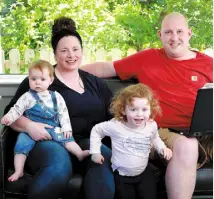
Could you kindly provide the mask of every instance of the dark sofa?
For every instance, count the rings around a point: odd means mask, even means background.
[[[26,196],[28,184],[31,182],[32,177],[29,173],[25,172],[24,177],[17,181],[10,184],[7,179],[9,175],[13,173],[13,148],[17,137],[17,133],[7,127],[2,128],[0,127],[0,191],[0,198],[4,199],[9,198],[25,198]],[[197,180],[193,198],[198,199],[204,199],[213,198],[213,164],[211,163],[205,165],[197,171]],[[78,199],[83,198],[82,184],[83,180],[81,173],[76,172],[71,179],[66,190],[60,198]],[[165,168],[157,162],[150,162],[150,164],[153,169],[157,179],[158,193],[158,199],[167,199],[164,180]],[[105,79],[110,89],[114,92],[128,85],[136,83],[133,81],[125,81],[121,82],[120,80],[111,78],[113,79]]]

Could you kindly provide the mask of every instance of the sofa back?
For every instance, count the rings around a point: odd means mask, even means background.
[[[126,87],[137,83],[137,80],[133,79],[121,81],[123,80],[121,80],[117,77],[113,78],[104,79],[104,80],[112,92],[113,93],[114,93]]]

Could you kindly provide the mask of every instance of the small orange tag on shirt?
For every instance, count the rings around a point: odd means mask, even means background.
[[[197,76],[191,76],[191,80],[193,81],[197,81],[198,80]]]

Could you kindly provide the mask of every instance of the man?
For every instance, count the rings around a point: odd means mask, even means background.
[[[173,12],[166,16],[162,22],[161,29],[158,33],[160,39],[163,45],[163,49],[147,49],[125,58],[114,62],[98,63],[82,66],[82,69],[103,78],[111,77],[118,75],[122,80],[134,77],[143,83],[151,87],[156,93],[159,99],[163,114],[162,117],[157,119],[158,124],[161,128],[159,132],[161,137],[167,146],[173,150],[173,156],[167,167],[165,179],[167,189],[168,199],[190,199],[194,191],[196,176],[197,163],[200,159],[200,165],[206,162],[207,157],[202,147],[195,138],[188,138],[179,134],[171,132],[167,128],[177,130],[189,128],[192,115],[197,92],[199,88],[203,87],[205,83],[213,82],[213,59],[210,57],[198,52],[189,50],[189,41],[192,35],[192,32],[188,25],[186,18],[180,13]]]

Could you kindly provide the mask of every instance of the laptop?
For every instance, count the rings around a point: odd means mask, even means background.
[[[189,137],[205,135],[206,134],[213,134],[213,88],[202,88],[198,90],[195,103],[193,114],[190,127],[189,132],[182,133],[184,134],[184,135]]]

